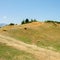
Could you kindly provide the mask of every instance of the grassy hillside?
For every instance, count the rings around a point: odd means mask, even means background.
[[[5,44],[0,43],[0,60],[38,60],[36,59],[35,58],[32,54],[27,53],[23,51],[17,50],[9,46],[8,46]]]
[[[41,47],[50,48],[51,49],[55,48],[55,49],[60,51],[60,24],[48,23],[32,22],[34,23],[25,24],[17,26],[7,26],[2,28],[1,30],[7,30],[2,32],[6,35],[8,35],[22,41],[29,44],[34,44]],[[52,47],[53,47],[54,48],[52,48]]]

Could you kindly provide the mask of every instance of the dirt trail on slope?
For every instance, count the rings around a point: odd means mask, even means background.
[[[27,44],[23,42],[17,40],[13,38],[6,36],[0,35],[0,42],[5,43],[9,46],[11,46],[19,50],[23,50],[23,51],[33,54],[37,59],[38,60],[60,60],[60,53],[46,49],[38,47],[34,45]]]

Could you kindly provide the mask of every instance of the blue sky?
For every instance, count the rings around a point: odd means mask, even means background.
[[[0,23],[12,23],[10,22],[16,23],[20,23],[22,20],[27,18],[32,19],[36,19],[40,21],[49,20],[53,20],[57,21],[55,20],[60,21],[60,0],[0,0]]]

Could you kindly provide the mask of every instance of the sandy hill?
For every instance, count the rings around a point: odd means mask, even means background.
[[[23,48],[26,48],[26,50],[23,49],[25,51],[29,49],[29,51],[26,51],[31,54],[31,51],[34,51],[34,53],[32,53],[35,58],[35,56],[38,56],[36,57],[37,60],[40,60],[42,58],[42,60],[46,59],[45,60],[60,60],[60,58],[59,57],[60,57],[60,53],[59,52],[60,52],[60,24],[54,24],[54,23],[33,22],[33,23],[23,24],[23,25],[12,25],[12,26],[5,26],[5,27],[0,28],[0,41],[3,42],[5,41],[7,43],[7,45],[12,46],[15,48],[18,47],[17,49],[23,47]],[[46,55],[47,58],[48,54],[50,54],[50,57],[45,59],[45,55]],[[44,51],[46,51],[47,55],[46,54],[44,55],[45,52],[43,53],[42,51],[44,50]],[[24,42],[23,45],[21,43],[19,43],[19,41]],[[40,54],[39,52],[42,52],[41,55],[41,58],[40,55],[37,54]],[[40,50],[40,48],[44,48],[43,50]],[[51,51],[51,54],[49,53],[50,51],[49,50],[53,50]],[[34,46],[37,46],[37,48],[36,47],[34,48]],[[37,49],[35,53],[35,49]],[[58,53],[56,53],[56,50]],[[28,48],[25,47],[27,46]],[[32,50],[30,50],[31,48]],[[49,52],[47,52],[48,50]],[[56,58],[54,56],[56,56]],[[17,46],[20,46],[20,47]],[[47,50],[44,49],[47,49]],[[14,40],[14,39],[16,39]],[[15,41],[15,40],[17,40]],[[11,44],[11,43],[13,43]],[[26,44],[24,45],[24,44]],[[30,45],[32,45],[30,46]],[[2,35],[2,36],[1,35]],[[5,36],[6,36],[6,37]],[[7,37],[8,37],[8,38]],[[9,38],[10,38],[10,39]],[[10,41],[11,40],[11,41]],[[15,43],[16,43],[16,44]],[[13,45],[12,44],[13,44]],[[32,48],[33,48],[33,49]],[[39,49],[38,49],[39,48]],[[38,50],[39,50],[39,51]],[[56,53],[56,54],[55,53]],[[55,55],[54,55],[55,54]],[[59,55],[59,56],[58,55]],[[42,57],[43,56],[43,57]],[[44,57],[44,58],[43,57]],[[32,60],[33,60],[33,59]]]
[[[21,25],[17,25],[7,26],[0,28],[0,33],[7,35],[20,40],[21,38],[21,41],[26,42],[24,43],[35,44],[42,47],[51,47],[51,46],[59,50],[60,48],[59,49],[60,43],[60,24],[49,23],[37,22],[34,22],[30,23]]]

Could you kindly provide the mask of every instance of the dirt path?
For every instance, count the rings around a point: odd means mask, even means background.
[[[25,43],[10,37],[6,36],[4,36],[0,35],[0,42],[5,43],[9,46],[11,46],[19,50],[23,50],[23,51],[33,54],[37,59],[38,60],[60,60],[60,53],[46,49],[38,47],[34,45],[27,44]]]

